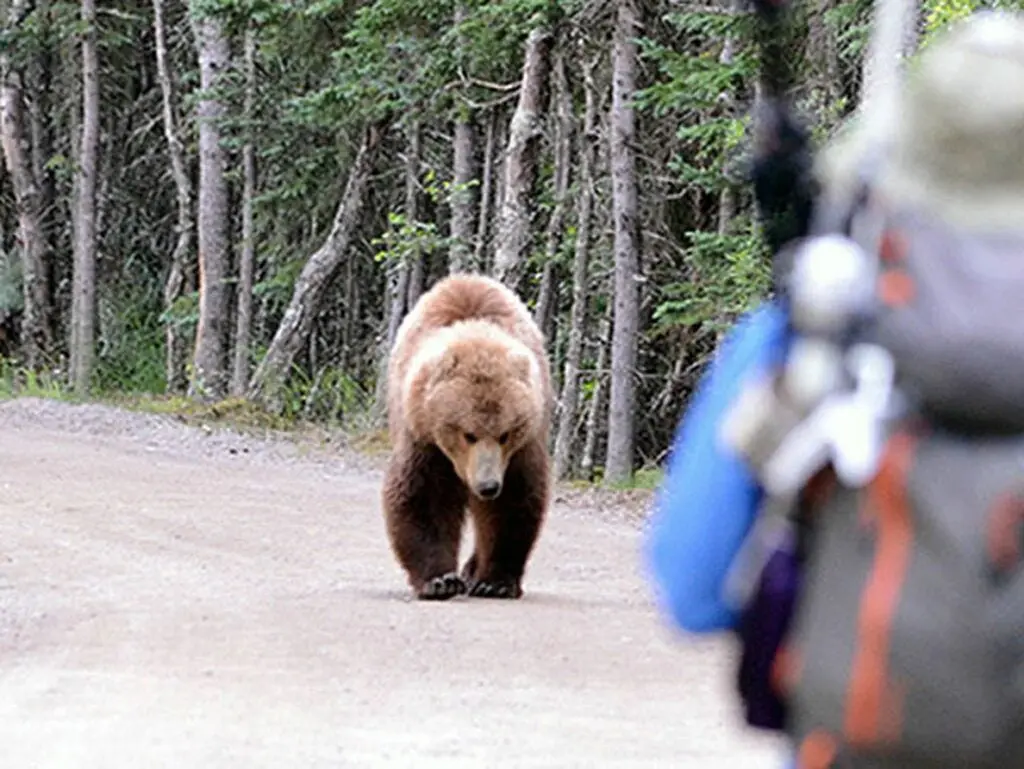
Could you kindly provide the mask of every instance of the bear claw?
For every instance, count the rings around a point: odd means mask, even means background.
[[[513,581],[490,581],[482,580],[474,583],[468,588],[468,594],[473,597],[508,599],[517,599],[522,596],[523,592],[519,584]]]
[[[446,600],[467,592],[467,586],[463,579],[454,571],[429,579],[418,592],[418,598],[422,600]]]

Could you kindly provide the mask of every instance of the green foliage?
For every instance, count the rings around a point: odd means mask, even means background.
[[[873,5],[871,0],[847,0],[847,2],[839,3],[825,12],[825,21],[836,36],[836,41],[840,57],[859,65],[866,51],[870,33]]]
[[[194,335],[198,323],[199,313],[199,291],[193,291],[187,294],[180,295],[171,305],[159,314],[158,319],[163,326],[173,326],[179,334]]]
[[[992,0],[985,2],[978,0],[926,0],[922,7],[923,25],[923,37],[921,43],[921,49],[929,43],[936,33],[951,24],[968,16],[976,11],[984,9],[1003,10],[1021,10],[1024,6],[1023,0]]]
[[[922,13],[924,21],[924,38],[921,43],[926,44],[931,36],[936,32],[952,23],[973,13],[982,4],[976,0],[929,0],[924,5]]]
[[[99,313],[101,334],[98,346],[94,382],[99,392],[134,392],[159,393],[164,391],[166,386],[165,347],[163,339],[159,296],[148,295],[137,289],[101,298]]]
[[[0,356],[0,399],[7,399],[17,397],[34,397],[65,400],[74,400],[73,393],[67,386],[64,378],[61,373],[47,370],[35,371],[19,365],[14,361]]]
[[[442,235],[436,222],[409,220],[403,212],[389,212],[387,217],[389,228],[381,235],[371,240],[371,244],[377,249],[374,255],[374,260],[385,265],[386,269],[391,269],[415,259],[427,257],[435,253],[448,251],[456,241],[453,237]],[[468,185],[457,185],[448,181],[438,181],[436,172],[429,170],[423,178],[423,190],[432,202],[449,202],[457,195],[464,194],[468,188],[476,185],[475,181]]]
[[[12,253],[0,251],[0,318],[7,314],[20,312],[23,307],[22,270],[20,261]]]
[[[763,242],[753,234],[722,235],[705,231],[690,232],[689,262],[693,271],[688,280],[668,285],[663,292],[663,300],[655,310],[653,334],[663,333],[675,326],[697,326],[709,331],[718,331],[766,295],[770,288],[771,273],[769,260]]]
[[[732,16],[698,11],[669,14],[667,20],[683,38],[702,40],[702,44],[679,50],[649,39],[642,41],[643,56],[657,65],[659,78],[640,93],[637,105],[655,116],[678,119],[676,136],[681,148],[668,164],[682,188],[692,190],[697,197],[718,196],[734,184],[727,176],[727,168],[745,140],[748,123],[747,115],[725,106],[738,99],[757,72],[757,52],[750,43],[752,32],[749,15]],[[765,294],[770,284],[769,261],[759,238],[748,226],[743,234],[719,234],[719,222],[707,221],[707,229],[693,229],[686,233],[686,275],[684,281],[670,281],[661,291],[661,300],[654,312],[651,334],[658,335],[680,325],[713,330],[747,308]],[[732,57],[723,62],[722,47],[731,35],[734,49]],[[736,231],[741,218],[729,224],[730,231]]]
[[[374,257],[375,261],[383,263],[390,269],[438,251],[447,250],[452,239],[440,234],[436,222],[408,221],[403,213],[392,212],[388,214],[389,229],[380,236],[372,240],[371,244],[377,248]]]
[[[305,420],[335,426],[347,426],[358,425],[361,417],[367,414],[372,404],[373,395],[347,372],[336,367],[324,366],[312,376],[300,367],[296,367],[282,394],[283,409],[280,416],[287,421]]]

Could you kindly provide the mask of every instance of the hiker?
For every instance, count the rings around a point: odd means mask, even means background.
[[[991,769],[1024,765],[1024,332],[1018,313],[1024,305],[1024,14],[985,10],[951,26],[924,50],[899,84],[895,103],[879,122],[844,135],[817,159],[816,217],[837,200],[856,201],[843,230],[819,229],[789,248],[800,279],[812,281],[833,256],[876,292],[866,318],[853,290],[843,334],[799,321],[792,295],[774,299],[743,319],[723,345],[683,418],[647,536],[646,554],[660,607],[680,629],[693,633],[738,632],[742,649],[738,684],[749,724],[787,732],[802,769]],[[798,375],[837,383],[832,394],[820,388],[797,409],[788,387],[803,382]],[[844,376],[829,380],[824,362],[842,360]],[[819,366],[795,367],[797,348]],[[867,197],[855,194],[861,179],[867,179]],[[791,272],[782,284],[800,286]]]

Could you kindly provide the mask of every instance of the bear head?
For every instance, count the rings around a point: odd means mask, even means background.
[[[425,343],[410,368],[405,391],[405,413],[415,439],[433,443],[450,459],[456,472],[472,493],[481,499],[490,500],[500,495],[509,461],[527,442],[536,439],[544,423],[544,403],[540,366],[534,353],[522,343],[492,324],[478,321],[465,321],[436,331]]]

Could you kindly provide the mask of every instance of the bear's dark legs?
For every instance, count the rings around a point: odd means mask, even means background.
[[[445,456],[436,447],[399,445],[396,449],[388,466],[383,488],[383,504],[390,542],[396,557],[407,573],[410,585],[420,599],[445,600],[466,592],[466,585],[457,572],[457,560],[467,500],[467,492]]]
[[[475,526],[476,540],[474,552],[465,565],[462,574],[471,596],[515,599],[522,596],[521,583],[527,561],[539,534],[545,515],[549,497],[549,474],[548,457],[545,445],[538,441],[523,448],[511,461],[505,475],[502,492],[496,500],[486,501],[471,496],[469,503]]]

